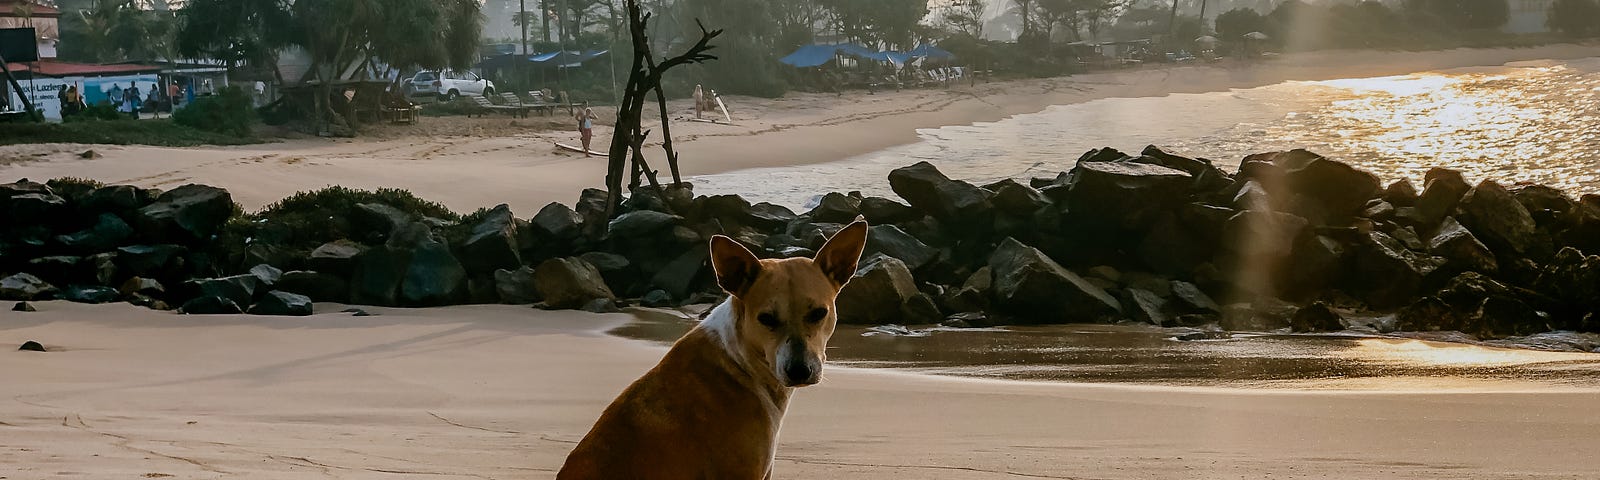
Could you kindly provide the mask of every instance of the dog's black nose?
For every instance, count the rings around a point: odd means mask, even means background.
[[[815,383],[814,371],[806,364],[806,362],[792,362],[786,366],[785,371],[789,385],[793,386],[798,385],[807,385]]]

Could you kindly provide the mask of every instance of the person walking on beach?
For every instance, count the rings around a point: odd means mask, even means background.
[[[133,119],[139,119],[142,106],[142,97],[136,83],[133,83],[128,90],[125,91],[125,103],[127,103],[127,108]]]
[[[592,156],[590,148],[592,137],[593,124],[596,117],[592,109],[586,107],[576,117],[578,123],[581,139],[582,147],[586,156]]]
[[[697,84],[694,89],[693,95],[695,119],[699,119],[703,118],[703,108],[705,100],[704,93],[701,85]]]

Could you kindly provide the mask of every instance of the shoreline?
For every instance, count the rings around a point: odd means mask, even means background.
[[[582,189],[602,186],[605,160],[559,152],[552,143],[572,140],[558,116],[522,120],[494,118],[466,122],[454,117],[429,117],[419,126],[356,140],[303,139],[249,146],[186,148],[57,144],[0,147],[0,178],[43,180],[67,176],[86,177],[107,183],[169,188],[191,182],[227,187],[247,210],[254,210],[296,192],[337,184],[352,188],[402,188],[462,212],[506,202],[519,212],[532,212],[550,202],[571,202]],[[683,157],[682,172],[686,177],[758,168],[791,167],[838,161],[917,141],[920,129],[994,121],[1047,108],[1109,98],[1128,98],[1222,91],[1295,81],[1384,76],[1462,67],[1497,65],[1526,60],[1579,58],[1600,55],[1600,47],[1563,44],[1526,48],[1464,49],[1418,52],[1341,51],[1292,54],[1248,65],[1233,62],[1098,72],[1058,78],[1001,81],[946,89],[921,89],[869,94],[854,91],[841,94],[794,93],[779,99],[728,97],[737,120],[734,126],[682,121],[674,122],[674,144]],[[688,101],[668,102],[677,120],[687,119]],[[93,149],[104,157],[85,161],[76,154]],[[596,138],[604,144],[610,132],[599,131]],[[666,165],[653,165],[668,179]]]
[[[656,361],[665,349],[596,332],[629,321],[629,316],[495,306],[371,310],[378,316],[356,318],[336,313],[263,322],[257,316],[186,317],[121,305],[90,306],[46,301],[36,313],[6,317],[0,336],[6,346],[31,338],[62,349],[46,353],[2,351],[10,368],[0,370],[0,382],[14,388],[14,401],[0,402],[0,477],[34,478],[68,470],[98,476],[174,475],[180,478],[221,475],[286,480],[317,472],[328,478],[371,478],[379,473],[471,478],[549,478],[611,397]],[[1600,458],[1583,454],[1600,422],[1591,412],[1600,392],[1380,393],[1222,391],[964,379],[831,367],[823,384],[798,392],[783,427],[775,474],[789,477],[992,479],[1031,476],[1046,478],[1402,478],[1574,478],[1600,473]]]

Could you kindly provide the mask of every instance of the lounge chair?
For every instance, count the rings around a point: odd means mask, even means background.
[[[536,91],[528,91],[523,99],[523,105],[527,106],[534,110],[542,113],[548,116],[553,114],[556,107],[553,103],[549,102],[542,92]]]
[[[497,94],[504,106],[510,106],[522,109],[518,112],[522,118],[527,118],[535,107],[524,103],[520,97],[510,92],[504,92]]]
[[[477,95],[463,95],[463,97],[468,98],[477,108],[480,112],[494,111],[503,112],[507,112],[515,116],[526,116],[526,109],[517,106],[497,105],[493,103],[485,97]]]

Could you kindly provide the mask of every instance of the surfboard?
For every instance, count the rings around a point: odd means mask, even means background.
[[[693,118],[689,118],[690,121],[705,123],[709,123],[721,125],[733,125],[733,124],[717,119]]]
[[[732,124],[731,116],[728,111],[723,101],[719,94],[714,97],[721,112],[724,116],[725,120],[728,124]]]
[[[599,156],[607,156],[607,153],[594,151],[592,150],[586,151],[580,147],[557,142],[555,145],[559,148],[575,152]]]

